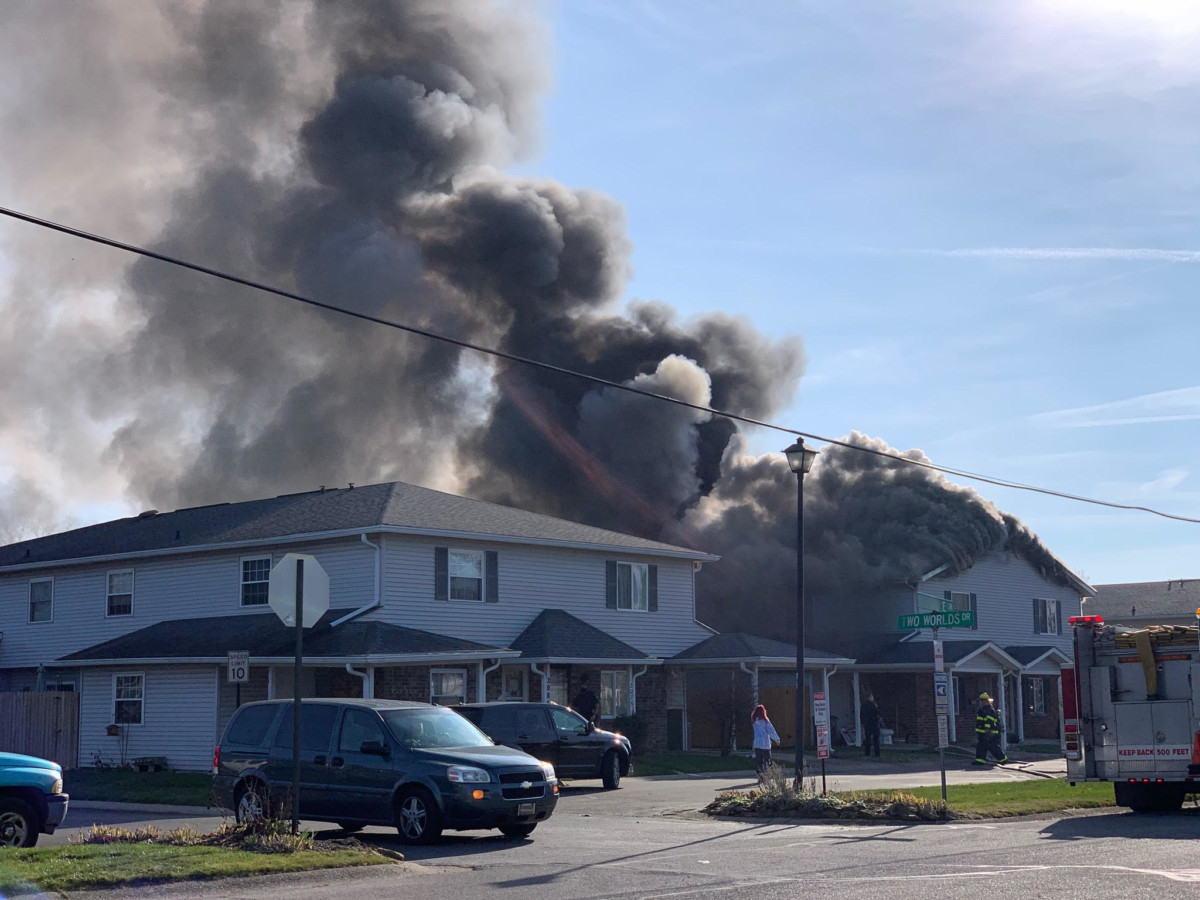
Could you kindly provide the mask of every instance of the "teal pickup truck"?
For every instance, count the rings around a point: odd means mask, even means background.
[[[63,792],[62,768],[58,763],[34,757],[0,752],[0,847],[33,847],[41,833],[52,834],[65,818],[70,797]]]

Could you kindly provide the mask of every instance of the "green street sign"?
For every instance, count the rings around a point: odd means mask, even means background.
[[[974,628],[976,615],[974,611],[961,610],[957,611],[929,612],[901,615],[899,619],[899,630],[905,630],[927,628]]]

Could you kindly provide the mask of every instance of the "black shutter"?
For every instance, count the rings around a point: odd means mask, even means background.
[[[489,603],[498,603],[498,551],[485,551],[485,600]]]
[[[1033,633],[1037,634],[1041,633],[1039,627],[1040,623],[1039,620],[1039,600],[1034,598],[1032,602],[1033,620]]]
[[[952,592],[948,589],[943,592],[944,599],[947,604],[947,609],[953,610],[952,596]]]
[[[1056,602],[1057,633],[1061,635],[1062,633],[1062,600]]]
[[[605,562],[606,570],[606,607],[612,609],[617,609],[617,561],[609,560]]]
[[[975,593],[970,593],[969,596],[970,609],[975,615],[975,624],[971,627],[977,631],[978,627],[977,599]]]
[[[653,612],[658,610],[658,580],[657,565],[648,565],[648,610]]]
[[[448,591],[448,547],[435,547],[435,601],[445,601],[449,600]]]

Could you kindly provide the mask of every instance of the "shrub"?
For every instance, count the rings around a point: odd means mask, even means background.
[[[646,746],[644,741],[648,726],[646,720],[640,715],[616,716],[613,721],[613,730],[628,737],[634,749],[634,753],[643,752],[639,748]]]

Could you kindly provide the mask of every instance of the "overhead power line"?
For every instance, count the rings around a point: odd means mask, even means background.
[[[1139,511],[1177,521],[1200,524],[1200,519],[1173,514],[1145,506],[1096,499],[961,470],[779,425],[625,384],[402,323],[347,309],[190,261],[0,206],[1,215],[84,240],[201,273],[222,280],[313,307],[391,328],[497,358],[583,380],[599,385],[669,403],[742,423],[857,451],[983,483],[1116,509]]]

